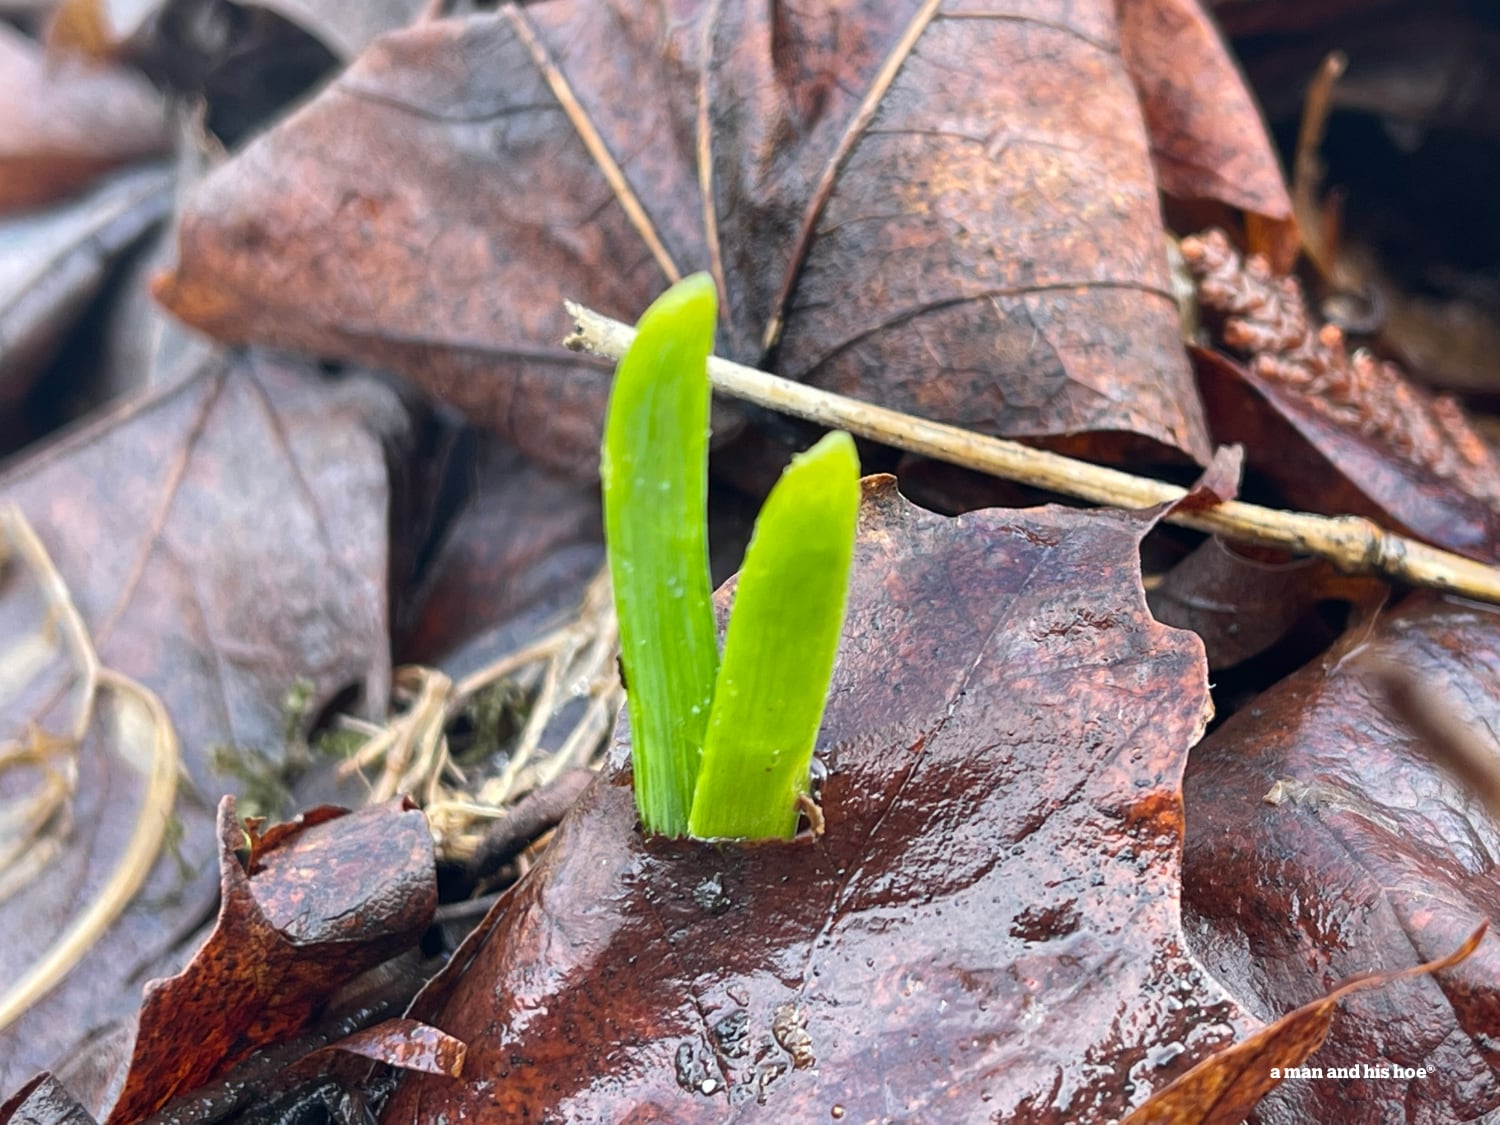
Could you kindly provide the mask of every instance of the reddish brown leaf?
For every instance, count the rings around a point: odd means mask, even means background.
[[[127,1125],[223,1071],[256,1048],[300,1031],[338,986],[414,942],[431,919],[437,901],[431,841],[424,816],[399,801],[315,824],[299,833],[284,835],[259,857],[261,870],[249,876],[234,854],[246,837],[234,814],[233,798],[225,798],[219,810],[221,905],[216,929],[182,974],[147,985],[130,1072],[107,1121],[113,1125]]]
[[[690,1121],[847,1119],[1105,1121],[1251,1024],[1183,952],[1175,903],[1179,771],[1208,709],[1204,667],[1195,639],[1152,623],[1143,607],[1136,551],[1148,521],[1126,514],[1048,508],[942,518],[907,505],[887,478],[872,478],[857,548],[848,623],[823,732],[825,835],[735,847],[640,837],[621,740],[613,747],[606,771],[564,821],[544,858],[414,1012],[469,1043],[467,1072],[486,1081],[454,1084],[417,1076],[399,1090],[384,1119]]]
[[[543,625],[575,610],[588,581],[604,561],[599,489],[555,476],[530,463],[514,450],[486,434],[473,467],[474,489],[462,511],[454,518],[413,595],[413,605],[401,616],[397,644],[398,660],[439,666],[457,678],[529,643]]]
[[[179,264],[157,291],[176,314],[228,340],[262,340],[391,366],[459,405],[548,465],[593,474],[606,372],[558,349],[563,296],[630,318],[674,276],[708,267],[724,292],[722,353],[837,390],[994,433],[1059,436],[1101,431],[1137,435],[1205,461],[1209,451],[1180,350],[1142,111],[1121,57],[1113,2],[1041,4],[1033,18],[1008,18],[927,0],[882,5],[845,1],[795,9],[697,3],[675,13],[597,2],[517,6],[469,20],[432,22],[380,40],[319,98],[204,181],[183,218]]]
[[[1156,618],[1164,623],[1196,632],[1204,641],[1210,671],[1231,667],[1268,649],[1322,597],[1328,596],[1335,585],[1335,576],[1329,565],[1312,559],[1256,558],[1213,538],[1206,541],[1164,575],[1148,593],[1148,601]]]
[[[39,44],[0,24],[0,212],[37,206],[72,194],[108,170],[167,150],[169,138],[163,102],[145,81],[122,71],[77,67],[48,67]]]
[[[1199,379],[1216,438],[1245,444],[1252,464],[1281,486],[1290,503],[1316,512],[1364,514],[1444,547],[1487,560],[1500,559],[1500,455],[1475,431],[1453,399],[1435,396],[1414,384],[1398,368],[1359,351],[1351,356],[1338,329],[1316,326],[1294,279],[1273,277],[1264,260],[1243,260],[1219,231],[1182,241],[1184,255],[1199,280],[1202,303],[1223,320],[1222,336],[1227,345],[1251,356],[1241,365],[1215,353],[1194,349]]]
[[[407,1018],[395,1018],[356,1032],[309,1055],[297,1067],[312,1074],[325,1064],[330,1054],[342,1053],[404,1069],[456,1078],[462,1075],[466,1049],[463,1043],[429,1025]]]
[[[1120,4],[1121,42],[1133,78],[1140,91],[1160,189],[1182,199],[1212,199],[1272,220],[1295,232],[1292,207],[1278,161],[1254,101],[1217,31],[1196,0],[1125,0]],[[1293,264],[1297,245],[1294,237],[1280,240],[1291,252],[1277,263],[1285,270]]]
[[[1449,968],[1471,955],[1487,930],[1484,923],[1462,946],[1447,957],[1402,970],[1366,974],[1340,985],[1326,996],[1302,1006],[1247,1039],[1208,1058],[1132,1112],[1121,1125],[1239,1125],[1269,1091],[1291,1076],[1283,1072],[1298,1067],[1323,1043],[1338,1005],[1350,993],[1387,984],[1396,980],[1433,973]],[[1382,1064],[1368,1064],[1353,1077],[1378,1080]]]
[[[115,413],[14,464],[0,479],[0,499],[20,505],[53,559],[105,663],[141,681],[160,694],[180,738],[186,774],[197,793],[220,793],[228,780],[212,772],[210,750],[218,743],[258,749],[282,762],[287,691],[301,677],[310,682],[313,713],[352,685],[383,701],[389,685],[385,585],[388,485],[381,439],[406,425],[402,407],[385,389],[357,377],[332,385],[302,367],[250,355]],[[164,854],[146,887],[158,908],[128,911],[79,967],[0,1039],[0,1088],[12,1089],[111,1016],[134,1010],[139,968],[167,974],[181,966],[170,944],[200,915],[214,887],[210,871],[185,870]],[[115,755],[90,746],[81,755],[80,791],[63,847],[78,853],[55,870],[50,907],[17,916],[0,948],[0,974],[11,980],[51,939],[59,919],[98,882],[97,860],[106,861],[132,808],[121,786],[138,774]],[[186,856],[212,854],[213,823],[197,803],[185,801],[178,808]],[[0,634],[6,652],[28,633]]]
[[[1203,473],[1183,497],[1172,505],[1173,511],[1200,511],[1234,499],[1238,496],[1244,465],[1244,449],[1237,445],[1225,445],[1216,449],[1212,460]]]
[[[1381,691],[1364,682],[1356,654],[1368,647],[1444,688],[1447,697],[1479,728],[1500,729],[1500,614],[1465,603],[1419,597],[1383,617],[1374,628],[1359,628],[1327,656],[1285,680],[1232,718],[1193,752],[1185,783],[1188,831],[1184,856],[1183,907],[1187,933],[1206,964],[1240,1000],[1265,1019],[1316,998],[1342,977],[1368,969],[1397,970],[1450,952],[1482,921],[1500,917],[1500,891],[1492,858],[1500,853],[1500,828],[1485,814],[1481,801],[1419,751],[1419,739],[1386,713]],[[1464,964],[1435,979],[1409,981],[1351,999],[1313,1062],[1326,1068],[1386,1064],[1428,1070],[1424,1079],[1359,1082],[1288,1082],[1270,1096],[1258,1117],[1265,1122],[1339,1120],[1353,1088],[1368,1119],[1426,1122],[1473,1120],[1500,1109],[1492,1036],[1500,1021],[1500,948],[1492,937]]]

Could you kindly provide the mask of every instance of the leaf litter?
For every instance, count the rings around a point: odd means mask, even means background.
[[[635,312],[666,278],[703,265],[716,269],[728,308],[720,348],[745,362],[999,434],[1046,435],[1051,443],[1104,458],[1205,460],[1212,437],[1225,440],[1225,411],[1199,357],[1210,412],[1185,379],[1154,197],[1244,208],[1247,246],[1285,269],[1296,233],[1257,111],[1199,7],[1188,3],[1071,6],[1009,27],[969,18],[960,4],[910,3],[905,9],[870,12],[862,4],[786,16],[780,24],[728,5],[687,11],[688,19],[669,28],[604,5],[550,4],[457,20],[432,20],[376,42],[326,93],[235,155],[189,203],[179,260],[158,291],[200,323],[231,339],[287,344],[399,369],[444,393],[555,469],[590,475],[604,369],[556,350],[562,293],[624,314]],[[523,983],[544,995],[560,966],[525,960],[530,926],[639,940],[672,991],[652,1000],[637,995],[618,1012],[596,999],[639,970],[615,965],[616,978],[584,980],[582,995],[568,999],[607,1032],[618,1032],[619,1056],[606,1066],[649,1060],[625,1077],[653,1098],[740,1099],[735,1114],[752,1117],[764,1111],[748,1096],[759,1087],[771,1104],[813,1105],[819,1084],[837,1082],[840,1064],[853,1056],[869,1072],[911,1080],[905,1096],[941,1107],[929,1031],[953,1046],[948,1059],[972,1060],[970,1071],[949,1073],[955,1099],[978,1091],[986,1068],[1017,1043],[985,1038],[964,1047],[948,953],[900,968],[901,950],[877,948],[876,963],[861,970],[852,953],[900,931],[896,900],[937,933],[954,913],[971,917],[979,889],[994,875],[949,856],[970,857],[985,816],[999,809],[1001,838],[1026,845],[1062,823],[1121,802],[1091,775],[1076,790],[1083,808],[1059,796],[1016,830],[992,791],[968,786],[982,766],[997,766],[995,745],[1025,730],[993,730],[982,738],[964,725],[975,705],[927,682],[931,701],[953,702],[955,721],[927,719],[893,701],[888,680],[915,691],[919,670],[892,677],[891,670],[910,667],[898,659],[856,678],[863,690],[886,692],[896,721],[830,747],[825,803],[847,805],[846,827],[876,819],[867,839],[875,844],[865,868],[847,839],[791,845],[796,855],[719,855],[710,863],[688,845],[640,844],[618,786],[621,749],[558,836],[559,854],[503,899],[423,1004],[437,1011],[463,976],[473,1009],[454,1013],[479,1025],[471,1048],[493,1062],[497,1045],[487,1038],[516,1013],[481,1019],[491,990],[482,966],[499,961],[502,973],[533,964]],[[162,481],[150,466],[170,463],[183,481],[206,469],[202,496],[266,474],[264,493],[296,494],[266,460],[245,459],[253,437],[218,468],[190,458],[187,467],[160,452],[184,433],[194,450],[219,418],[226,370],[248,368],[274,404],[339,402],[331,432],[325,410],[295,408],[263,448],[293,447],[291,479],[321,480],[334,451],[309,475],[303,427],[322,436],[360,433],[364,451],[381,450],[392,474],[414,454],[397,419],[415,420],[409,409],[350,403],[292,360],[241,357],[199,372],[195,385],[157,393],[118,414],[111,426],[134,430],[104,457],[98,428],[13,467],[0,490],[15,490],[97,634],[101,653],[139,661],[142,683],[156,684],[184,729],[184,762],[193,785],[178,804],[186,841],[201,843],[208,832],[203,750],[211,739],[247,737],[275,754],[286,720],[275,674],[239,676],[244,654],[213,643],[221,713],[199,707],[205,677],[188,644],[165,660],[123,637],[133,629],[166,638],[193,631],[195,598],[215,616],[213,594],[226,578],[255,571],[232,554],[222,565],[194,549],[222,545],[205,525],[238,543],[266,500],[245,503],[236,523],[216,524],[197,506],[180,532],[139,505]],[[1050,906],[1045,893],[1015,909],[999,945],[1120,944],[1122,956],[1152,988],[1180,969],[1188,986],[1167,1028],[1199,1028],[1197,1039],[1128,1024],[1101,1028],[1088,1010],[1075,1028],[1055,1016],[1107,993],[1106,972],[1074,978],[1032,949],[1010,962],[1008,979],[993,956],[981,966],[1001,1013],[1042,1049],[1018,1067],[1005,1067],[995,1088],[1036,1119],[1068,1119],[1049,1107],[1065,1096],[1120,1113],[1200,1058],[1226,1074],[1232,1059],[1210,1053],[1231,1034],[1245,1035],[1299,1002],[1327,1017],[1327,987],[1369,965],[1350,954],[1321,973],[1297,977],[1297,956],[1282,971],[1287,988],[1257,991],[1256,969],[1205,954],[1177,930],[1174,864],[1181,823],[1174,772],[1186,753],[1182,714],[1168,727],[1180,749],[1146,756],[1149,768],[1133,784],[1150,795],[1152,844],[1127,857],[1123,847],[1084,868],[1099,873],[1141,865],[1156,895],[1127,887],[1148,904],[1143,948],[1172,951],[1141,967],[1142,932]],[[609,674],[610,628],[591,595],[578,619],[529,644],[518,633],[509,656],[481,629],[462,669],[411,669],[390,677],[376,639],[390,624],[379,612],[336,674],[316,677],[309,719],[341,686],[363,681],[378,710],[387,681],[405,712],[381,727],[351,716],[351,731],[370,736],[366,766],[382,769],[380,788],[418,788],[448,804],[435,823],[451,861],[464,866],[483,854],[474,828],[499,810],[468,801],[450,785],[483,785],[497,805],[529,791],[546,798],[572,763],[585,759],[620,698]],[[1380,475],[1401,443],[1363,432],[1353,440],[1281,408],[1315,446],[1336,453],[1338,475],[1316,457],[1282,483],[1336,509],[1363,503],[1360,488],[1385,520],[1482,555],[1491,546],[1463,506],[1484,491],[1402,471],[1439,518],[1402,497],[1399,475]],[[92,997],[111,994],[124,1010],[134,979],[162,969],[161,946],[182,911],[160,917],[159,931],[106,947],[119,980],[81,969],[52,999],[74,990],[23,1042],[39,1063],[58,1059],[62,1038],[98,1028],[103,1008]],[[519,724],[521,750],[488,782],[466,779],[446,750],[471,699],[489,686],[541,694]],[[215,55],[152,19],[104,50],[149,66],[154,36],[207,73],[230,74],[268,44],[291,42],[273,20],[255,24],[256,46],[241,55]],[[1385,810],[1341,779],[1280,777],[1265,791],[1292,809],[1323,816],[1408,816],[1405,806]],[[382,20],[393,26],[417,14],[415,5],[376,5],[358,19],[315,2],[277,7],[339,54],[350,54]],[[533,580],[578,589],[590,547],[571,516],[567,489],[548,484],[558,506],[557,529],[542,537]],[[1229,635],[1235,612],[1200,625],[1225,664],[1242,660],[1286,624],[1276,597],[1250,584],[1234,592],[1238,614],[1266,609],[1263,636],[1242,645]],[[1488,1104],[1494,1082],[1476,1069],[1448,1106],[1420,1082],[1390,1082],[1379,1090],[1393,1112],[1414,1105],[1414,1119]],[[842,996],[845,1009],[868,1005],[897,1029],[868,1049],[860,1025],[831,1049],[828,1000],[851,968],[883,986]],[[1472,877],[1462,884],[1471,901],[1487,902],[1484,864],[1464,849],[1488,824],[1477,805],[1446,821],[1424,862],[1438,864],[1447,848]],[[363,1032],[384,1062],[399,1062],[403,1044],[450,1072],[460,1042],[424,1026],[384,1025]],[[1392,986],[1418,990],[1433,1028],[1446,1028],[1442,1006],[1430,999],[1460,980],[1468,1027],[1484,1027],[1489,999],[1481,968],[1446,969],[1441,977]],[[526,600],[464,587],[473,545],[449,555],[448,604],[461,618],[502,618]],[[628,842],[617,887],[558,875],[591,853],[585,830]],[[190,596],[166,612],[141,615],[148,628],[110,599],[121,591],[158,588],[160,573],[188,573]],[[366,581],[381,568],[375,552],[309,571],[343,578],[356,603],[399,605],[400,593]],[[1073,675],[1099,674],[1094,634],[1125,628],[1118,620],[1040,632],[1053,640],[1046,657],[1088,654]],[[358,529],[349,538],[309,536],[300,522],[289,536],[294,554],[305,543],[384,543],[388,529],[368,514],[384,502],[378,486],[360,489]],[[455,64],[501,49],[517,62],[508,77],[531,100],[501,117],[486,116],[512,91],[495,89],[495,69],[478,68],[467,82]],[[55,1083],[28,1083],[1,1113],[80,1121]],[[1467,932],[1458,922],[1474,915],[1413,915],[1426,943],[1414,960],[1450,953]],[[745,903],[769,905],[767,942],[751,950],[726,950],[723,929],[743,914]],[[1313,1099],[1319,1114],[1341,1115],[1335,1092],[1289,1083],[1264,1104],[1265,1121]],[[1441,416],[1416,460],[1442,466],[1469,447]],[[145,526],[172,550],[90,574]],[[748,974],[743,1003],[711,1024],[704,1011],[677,1000],[710,1001],[736,973]],[[443,598],[428,599],[427,652],[453,652],[470,635],[439,620]],[[1289,603],[1361,597],[1325,571],[1287,593]],[[289,1067],[310,1049],[294,1040],[257,1051],[241,1067]],[[1381,1021],[1394,1002],[1365,999],[1375,1018],[1359,1032],[1393,1045],[1407,1028]],[[89,770],[112,759],[86,744],[74,812],[91,817]],[[1277,469],[1285,446],[1247,437],[1252,474]],[[277,1108],[304,1094],[279,1080],[249,1082],[244,1089]],[[425,1078],[408,1084],[397,1103],[454,1093],[452,1078]],[[1218,581],[1219,565],[1195,577],[1183,570],[1175,588],[1187,603]],[[146,892],[155,897],[181,890],[184,877],[164,858]],[[939,624],[928,643],[961,648],[980,626]],[[1103,718],[1059,696],[1052,709],[1071,713],[1093,739]],[[1324,1052],[1349,1051],[1351,1015],[1335,1016]],[[1156,629],[1139,607],[1139,576],[1132,570],[1127,590],[1133,630]],[[318,1062],[324,1073],[312,1084],[336,1100],[356,1096],[329,1079],[346,1065]],[[90,1052],[70,1059],[68,1085],[89,1088]],[[288,650],[287,669],[322,649],[305,633]],[[1015,527],[1016,513],[965,516],[964,533],[995,521]],[[140,741],[139,704],[122,704],[127,740]],[[1086,831],[1046,861],[1076,862]],[[817,1112],[859,1116],[861,1102],[812,1106]],[[941,671],[953,654],[906,647]],[[112,481],[104,466],[127,464],[133,489]],[[26,1074],[24,1060],[5,1059],[7,1087]],[[1018,856],[989,856],[994,871],[1017,872]],[[1051,1065],[1065,1083],[1032,1098]],[[210,403],[184,431],[181,404]],[[1106,1094],[1101,1060],[1112,1051],[1114,1087]],[[405,505],[392,501],[389,532],[405,524]],[[347,605],[324,634],[348,635]],[[239,129],[284,96],[241,112]],[[1130,314],[1111,322],[1100,310],[1114,300]],[[1057,41],[1048,72],[1034,49]],[[953,67],[981,45],[990,51],[970,67]],[[269,537],[267,557],[286,558],[287,546]],[[222,99],[223,85],[198,87],[210,103]],[[888,605],[873,618],[883,628],[896,626]],[[1220,977],[1217,984],[1193,960],[1196,950]],[[726,431],[745,422],[743,414],[715,420]],[[989,684],[992,668],[981,660],[975,684]],[[608,1097],[580,1083],[574,1099]],[[234,419],[246,414],[245,397],[232,395]],[[154,458],[119,452],[141,441]],[[298,608],[326,605],[323,587]],[[840,787],[870,777],[870,794]],[[97,525],[109,534],[80,540],[79,531]],[[229,601],[229,620],[244,614],[245,601]],[[1064,1038],[1095,1045],[1069,1055]],[[1124,382],[1100,382],[1095,374],[1124,372]],[[63,4],[97,16],[97,2]],[[909,856],[893,856],[898,841],[914,842]],[[1439,681],[1449,676],[1440,657],[1430,669]],[[1481,944],[1473,962],[1483,965],[1491,944]],[[922,604],[944,622],[935,596]],[[1056,104],[1078,108],[1059,123]],[[68,676],[51,649],[53,676]],[[534,486],[516,472],[517,495]],[[511,861],[517,874],[531,861],[523,854]],[[119,837],[101,820],[100,841]],[[533,1097],[525,1083],[513,1084],[520,1099]],[[546,1013],[530,1015],[531,1025],[548,1026]],[[393,495],[405,486],[396,475],[387,484]],[[146,425],[137,416],[176,417]],[[512,548],[512,558],[528,558],[527,548]]]

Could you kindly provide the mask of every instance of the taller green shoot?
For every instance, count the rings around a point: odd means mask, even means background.
[[[707,551],[707,445],[710,391],[706,371],[717,312],[715,289],[708,274],[696,274],[676,284],[649,307],[639,321],[637,337],[618,366],[607,417],[601,465],[607,550],[617,612],[631,730],[634,783],[643,826],[649,832],[678,836],[686,832],[718,665]]]

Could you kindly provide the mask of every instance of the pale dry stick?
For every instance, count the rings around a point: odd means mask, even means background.
[[[445,734],[447,707],[452,691],[452,680],[439,670],[418,666],[408,666],[398,670],[397,675],[415,685],[417,692],[417,699],[404,717],[410,742],[416,746],[415,760],[389,783],[387,798],[398,793],[415,793],[421,789],[421,804],[426,805],[434,798],[440,777],[449,759]],[[392,770],[387,773],[388,778],[397,771]]]
[[[608,732],[610,723],[624,702],[624,690],[616,684],[592,699],[583,717],[560,749],[536,768],[534,788],[540,788],[553,780],[568,768],[585,765],[595,746]]]
[[[456,715],[474,694],[509,674],[551,658],[577,638],[581,628],[580,622],[595,620],[601,612],[612,614],[608,566],[602,566],[587,586],[575,616],[565,624],[522,648],[495,661],[463,678],[455,687],[449,713],[450,719]]]
[[[76,790],[77,773],[73,760],[78,744],[71,739],[56,739],[33,728],[26,743],[0,757],[0,771],[28,766],[42,771],[43,776],[39,786],[25,800],[16,802],[2,819],[11,844],[0,850],[0,902],[4,902],[38,877],[52,863],[72,825],[68,804]],[[59,770],[48,764],[55,748],[65,753],[68,768]],[[52,743],[47,749],[38,749],[37,742]]]
[[[379,761],[382,767],[380,776],[371,788],[370,803],[380,803],[416,784],[428,784],[430,771],[439,770],[446,754],[438,744],[443,741],[443,726],[452,685],[448,676],[434,670],[413,666],[397,670],[398,681],[415,688],[416,696],[406,713],[382,730],[339,767],[339,776],[347,776]]]
[[[1095,503],[1125,508],[1146,508],[1183,499],[1185,488],[923,419],[809,387],[711,356],[707,367],[714,388],[727,395],[918,454]],[[1274,547],[1323,558],[1347,573],[1378,574],[1417,586],[1453,593],[1500,605],[1500,570],[1387,531],[1367,519],[1349,515],[1330,517],[1271,509],[1239,501],[1227,501],[1205,509],[1170,512],[1166,521],[1239,542]],[[569,301],[565,303],[577,326],[564,343],[570,349],[618,361],[635,336],[635,329]]]
[[[1324,278],[1334,279],[1338,272],[1338,263],[1333,253],[1337,240],[1336,234],[1327,229],[1326,218],[1316,196],[1322,181],[1319,156],[1333,104],[1333,89],[1347,68],[1347,57],[1342,51],[1332,51],[1324,59],[1308,88],[1294,158],[1292,192],[1294,213],[1303,236],[1303,248]]]
[[[572,620],[564,626],[462,680],[456,688],[448,712],[451,719],[469,696],[513,673],[518,683],[541,674],[543,681],[506,770],[483,786],[472,800],[462,797],[437,800],[425,809],[441,846],[458,855],[474,822],[508,816],[507,802],[519,792],[544,785],[570,766],[586,760],[607,730],[624,697],[612,664],[619,644],[606,567],[592,579]],[[537,762],[532,762],[542,733],[562,699],[571,694],[591,696],[585,712],[559,749]]]
[[[584,715],[574,727],[561,747],[532,769],[528,790],[543,785],[571,766],[582,764],[578,759],[587,757],[608,728],[608,721],[624,700],[614,659],[618,652],[618,623],[614,613],[608,569],[604,567],[588,586],[574,625],[581,638],[593,637],[576,662],[565,670],[563,680],[573,697],[588,696],[590,700]]]
[[[68,973],[133,899],[151,871],[171,820],[180,765],[179,741],[164,706],[153,692],[132,680],[104,667],[97,670],[97,684],[119,696],[130,697],[144,710],[152,732],[150,769],[134,829],[106,883],[61,935],[0,999],[0,1030],[8,1026]]]

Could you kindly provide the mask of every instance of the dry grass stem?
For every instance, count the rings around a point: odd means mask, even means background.
[[[708,366],[712,385],[723,394],[928,457],[1099,504],[1139,509],[1182,500],[1187,489],[905,414],[813,388],[711,356]],[[1238,542],[1273,547],[1322,558],[1346,573],[1377,574],[1414,585],[1462,595],[1500,605],[1500,570],[1387,531],[1366,518],[1345,515],[1332,517],[1271,509],[1238,501],[1228,501],[1206,509],[1171,512],[1167,521]],[[568,348],[617,361],[634,338],[635,329],[570,302],[566,305],[577,326],[564,343]]]
[[[118,699],[116,729],[107,736],[111,742],[130,742],[148,730],[150,739],[149,768],[134,828],[105,884],[88,900],[66,929],[44,950],[40,958],[0,997],[0,1030],[9,1025],[67,974],[129,905],[151,871],[172,818],[180,760],[177,737],[165,709],[155,694],[136,682],[104,667],[97,670],[97,683]],[[135,755],[121,755],[134,761]]]
[[[38,705],[35,715],[46,715],[65,691],[76,686],[79,695],[67,730],[60,733],[45,730],[35,722],[27,723],[22,738],[0,740],[0,771],[32,770],[40,779],[27,796],[0,809],[0,901],[4,901],[39,875],[53,859],[71,826],[71,806],[78,780],[77,753],[93,717],[100,667],[93,643],[65,583],[32,527],[17,507],[0,507],[0,566],[22,565],[40,590],[47,611],[36,632],[36,645],[26,643],[32,638],[10,638],[0,663],[0,700],[13,688],[19,692],[31,675],[59,649],[72,668],[72,677]]]
[[[499,774],[472,790],[448,758],[445,738],[440,752],[418,749],[419,739],[407,732],[412,749],[400,748],[402,716],[358,751],[345,768],[358,770],[394,758],[400,769],[385,764],[381,778],[421,779],[426,783],[421,795],[439,851],[445,858],[462,860],[475,846],[486,822],[504,816],[508,807],[525,794],[544,785],[570,767],[588,765],[600,749],[623,699],[615,665],[618,637],[607,574],[602,568],[587,588],[578,609],[565,624],[458,681],[428,707],[428,731],[440,732],[462,715],[477,694],[507,680],[531,694],[528,717],[508,749],[507,763]],[[543,739],[564,709],[582,698],[584,709],[556,749],[543,753]],[[389,787],[378,783],[372,798]]]

